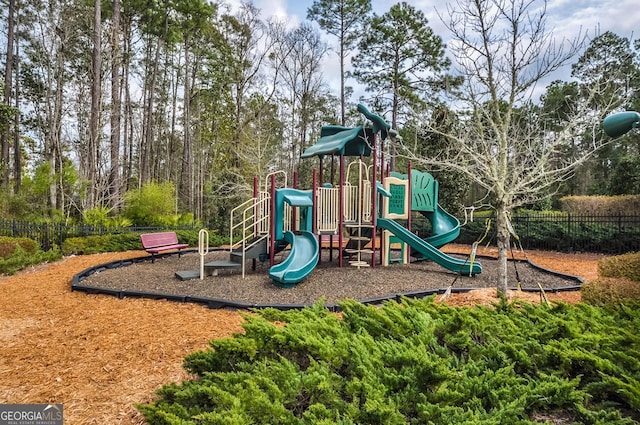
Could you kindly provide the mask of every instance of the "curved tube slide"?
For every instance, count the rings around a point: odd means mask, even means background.
[[[276,285],[284,287],[293,287],[309,275],[313,271],[317,264],[319,259],[319,244],[317,238],[310,232],[304,231],[297,235],[289,231],[284,233],[284,240],[291,245],[291,250],[288,256],[283,262],[271,267],[269,271],[269,275]]]

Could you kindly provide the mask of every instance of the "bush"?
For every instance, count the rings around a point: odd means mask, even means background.
[[[324,309],[321,302],[309,309],[284,311],[264,309],[245,316],[244,333],[211,342],[211,350],[189,354],[184,363],[186,370],[197,375],[193,379],[163,386],[155,403],[138,407],[150,424],[424,424],[535,424],[543,417],[555,423],[554,418],[569,418],[566,423],[584,423],[631,424],[640,416],[640,366],[630,353],[640,349],[640,336],[636,331],[640,310],[629,306],[605,310],[584,304],[576,306],[560,304],[550,308],[543,305],[501,303],[497,308],[454,308],[435,303],[431,300],[403,300],[402,304],[388,302],[382,307],[366,306],[356,302],[344,301],[342,319]]]
[[[640,253],[629,253],[627,254],[604,258],[598,262],[598,267],[599,275],[604,277],[623,278],[627,278],[636,282],[640,282]]]
[[[635,214],[640,208],[640,195],[619,195],[617,196],[567,196],[560,199],[561,210],[572,213],[585,214],[600,214],[604,215]]]
[[[91,236],[69,238],[64,241],[62,247],[62,251],[64,255],[79,254],[91,254],[109,252],[118,252],[142,249],[139,233],[124,233],[120,234],[95,235]]]
[[[25,238],[15,238],[0,236],[0,258],[6,259],[12,255],[19,246],[26,254],[34,255],[39,248],[37,242],[31,239]]]
[[[175,215],[175,189],[173,183],[168,182],[163,184],[151,183],[145,185],[140,189],[128,191],[125,197],[125,206],[123,215],[131,221],[134,225],[147,226],[173,226],[177,225],[181,215]]]
[[[598,262],[598,269],[600,278],[582,286],[582,297],[583,301],[594,305],[601,306],[616,304],[628,301],[640,301],[640,253],[631,253],[622,255],[604,258]]]
[[[640,283],[627,278],[611,278],[601,277],[582,286],[581,291],[582,301],[597,306],[601,306],[614,305],[633,300],[640,303]]]
[[[62,245],[62,251],[65,255],[78,254],[91,254],[109,252],[119,252],[133,250],[141,250],[140,233],[126,232],[126,233],[67,238]],[[180,243],[186,243],[195,248],[198,246],[199,234],[199,230],[177,230],[176,234]],[[209,237],[209,245],[213,247],[228,244],[228,237],[221,236],[214,232],[210,232]]]
[[[31,265],[39,264],[43,262],[48,262],[60,259],[62,256],[59,250],[55,249],[44,252],[40,250],[37,242],[26,238],[18,238],[0,237],[0,274],[13,274]]]

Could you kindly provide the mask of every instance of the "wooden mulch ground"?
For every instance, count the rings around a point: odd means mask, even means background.
[[[63,403],[65,424],[143,424],[144,420],[134,407],[134,403],[144,403],[153,400],[155,390],[164,384],[188,378],[181,365],[186,353],[206,348],[209,339],[225,337],[241,331],[242,319],[238,312],[227,310],[210,310],[204,306],[143,299],[121,299],[70,291],[70,283],[75,274],[90,266],[120,259],[147,255],[142,251],[68,257],[56,263],[34,267],[12,276],[0,276],[0,403]],[[591,254],[562,254],[546,252],[527,252],[528,258],[540,266],[589,279],[597,278],[597,261],[603,256]],[[497,301],[494,290],[481,290],[466,294],[452,294],[446,302],[455,305],[487,304]],[[575,303],[580,301],[580,292],[549,294],[549,299]],[[515,293],[509,295],[533,302],[540,302],[539,294]],[[457,245],[447,245],[446,252],[466,253],[469,247]],[[482,250],[478,254],[496,254],[490,250]]]

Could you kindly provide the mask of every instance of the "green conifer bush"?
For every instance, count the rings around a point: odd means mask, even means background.
[[[598,263],[598,270],[599,278],[582,286],[582,297],[583,301],[599,306],[614,304],[627,301],[640,301],[640,253],[631,253],[622,255],[603,258]]]
[[[456,308],[438,304],[432,298],[425,300],[403,299],[401,303],[387,302],[381,307],[368,306],[352,301],[343,302],[341,317],[324,309],[321,302],[310,308],[286,311],[263,309],[245,315],[244,333],[228,338],[211,341],[211,349],[188,355],[183,366],[197,377],[179,384],[167,384],[158,393],[159,397],[154,403],[138,406],[150,424],[539,424],[544,417],[551,424],[557,418],[580,424],[636,424],[640,418],[640,338],[636,331],[640,323],[640,314],[635,306],[621,305],[616,308],[601,309],[585,304],[574,306],[563,304],[548,307],[522,303],[510,304],[505,301],[494,307]]]
[[[46,252],[41,250],[38,243],[32,239],[24,238],[15,238],[0,236],[0,274],[13,274],[29,266],[45,262],[57,260],[61,258],[61,252],[57,249],[52,249]]]
[[[599,275],[606,277],[621,277],[630,279],[637,282],[640,282],[640,253],[636,252],[637,253],[631,253],[615,256],[603,258],[598,263],[598,267]]]

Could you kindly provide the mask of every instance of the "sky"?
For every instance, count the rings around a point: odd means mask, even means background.
[[[640,38],[640,4],[638,0],[547,0],[547,29],[552,31],[557,40],[572,39],[581,33],[589,37],[609,31],[630,39]],[[254,5],[261,10],[264,18],[276,17],[283,20],[293,26],[306,20],[307,9],[313,4],[313,0],[252,0]],[[444,16],[448,4],[463,0],[404,0],[409,4],[422,11],[428,19],[430,27],[446,42],[449,37],[449,32],[437,13]],[[324,75],[333,91],[339,92],[338,58],[336,54],[330,54],[325,60]],[[371,0],[374,13],[381,15],[388,11],[392,5],[401,0]],[[550,81],[557,79],[568,81],[570,77],[570,63],[550,77]],[[238,6],[242,0],[226,0],[234,8]],[[327,36],[326,41],[331,45],[336,41],[335,37]],[[542,0],[536,2],[542,5]],[[347,83],[353,85],[353,81]]]

